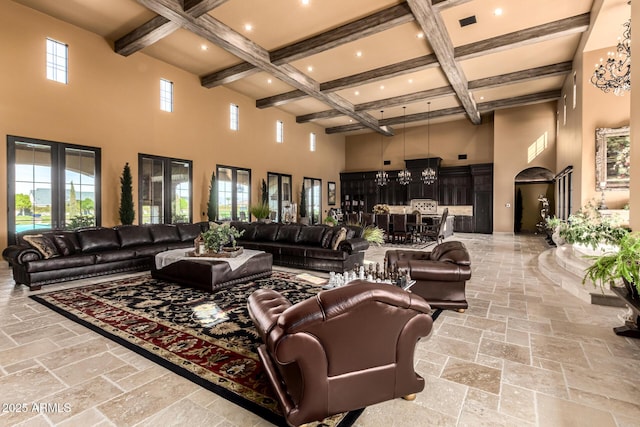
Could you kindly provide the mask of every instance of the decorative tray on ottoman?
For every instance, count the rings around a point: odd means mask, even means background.
[[[222,252],[206,252],[199,254],[194,251],[190,251],[186,253],[187,256],[194,257],[203,257],[226,258],[235,258],[243,253],[243,247],[238,247],[234,248],[228,247],[224,247]]]

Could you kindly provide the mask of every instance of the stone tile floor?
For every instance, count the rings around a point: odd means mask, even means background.
[[[436,322],[431,336],[418,343],[415,368],[426,380],[425,390],[412,403],[399,399],[368,407],[355,426],[640,426],[640,341],[616,336],[610,328],[620,325],[624,309],[588,305],[548,281],[537,270],[537,256],[548,247],[541,237],[533,235],[512,236],[467,234],[457,233],[451,240],[462,240],[471,251],[473,275],[466,288],[470,307],[465,313],[445,312]],[[0,262],[0,426],[131,426],[263,426],[269,423],[134,353],[28,299],[31,293],[25,286],[15,286],[6,263]],[[115,279],[111,276],[45,287],[44,291]],[[381,263],[386,249],[374,247],[367,251],[366,260]],[[37,404],[59,404],[48,409]],[[23,405],[27,411],[17,412],[18,405]]]

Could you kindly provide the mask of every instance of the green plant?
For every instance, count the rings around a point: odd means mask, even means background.
[[[270,209],[268,205],[263,203],[258,205],[254,205],[250,207],[250,212],[257,220],[268,218],[270,214]]]
[[[593,203],[590,202],[575,213],[570,215],[567,221],[562,220],[555,217],[546,219],[547,227],[553,231],[558,230],[559,235],[568,243],[573,244],[581,244],[595,249],[601,244],[617,245],[620,240],[629,233],[628,229],[619,225],[615,220],[608,217],[602,216]]]
[[[370,243],[379,246],[384,243],[384,231],[380,228],[373,225],[368,225],[363,229],[363,233],[362,237]]]
[[[135,215],[132,190],[132,178],[130,168],[127,161],[124,167],[120,180],[121,186],[121,192],[119,212],[119,216],[120,220],[123,225],[129,225],[133,223]]]
[[[262,179],[261,186],[261,198],[262,204],[267,205],[268,205],[269,201],[269,197],[268,192],[267,185],[264,179]]]
[[[334,226],[338,224],[338,220],[332,216],[330,215],[329,215],[324,219],[324,223],[327,224],[329,224]]]
[[[217,185],[215,171],[212,173],[209,188],[209,199],[207,205],[207,215],[209,221],[213,221],[217,220],[218,212]]]
[[[223,247],[230,244],[234,249],[236,246],[236,239],[240,237],[244,234],[244,230],[240,231],[234,227],[224,223],[223,225],[213,226],[206,231],[202,233],[203,240],[206,248],[208,251],[221,252]]]
[[[303,183],[302,189],[300,195],[300,202],[299,213],[301,218],[306,218],[307,216],[307,211],[306,192]]]
[[[600,286],[603,291],[607,283],[614,283],[621,279],[634,286],[640,293],[640,234],[636,232],[634,233],[628,233],[620,239],[617,244],[618,248],[616,252],[612,251],[599,256],[589,257],[595,261],[586,269],[582,283],[585,284],[588,280],[592,282],[594,286]]]

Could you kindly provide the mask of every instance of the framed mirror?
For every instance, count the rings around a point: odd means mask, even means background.
[[[604,189],[628,189],[630,177],[630,135],[629,126],[617,128],[596,128],[596,190],[600,191]]]

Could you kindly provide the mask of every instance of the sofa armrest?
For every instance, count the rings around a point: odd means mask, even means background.
[[[470,279],[471,275],[471,270],[469,266],[465,265],[461,265],[451,262],[420,260],[409,260],[408,265],[411,278],[415,280],[442,281],[462,281]]]
[[[22,245],[11,245],[4,249],[2,254],[4,259],[11,265],[17,264],[19,265],[29,261],[41,260],[43,257],[41,253],[34,248],[30,246]]]
[[[353,238],[341,242],[338,246],[338,250],[345,251],[350,254],[362,251],[364,251],[369,248],[369,243],[366,239],[362,238]]]

